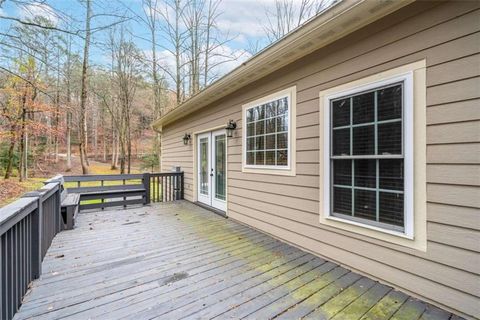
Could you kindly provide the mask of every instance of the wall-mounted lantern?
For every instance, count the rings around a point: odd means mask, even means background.
[[[229,120],[229,121],[226,127],[227,137],[233,137],[233,133],[237,126],[236,122],[233,120]]]
[[[191,140],[191,135],[187,133],[186,132],[183,138],[183,141],[184,145],[188,145],[190,138]]]

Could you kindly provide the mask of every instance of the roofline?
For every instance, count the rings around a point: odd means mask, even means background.
[[[266,48],[203,90],[193,96],[155,121],[152,125],[155,130],[162,131],[162,126],[184,117],[234,92],[315,51],[397,10],[415,1],[415,0],[381,1],[361,0],[344,0],[336,3],[319,15],[311,19],[301,26]]]

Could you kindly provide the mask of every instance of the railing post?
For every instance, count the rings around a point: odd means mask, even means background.
[[[150,204],[151,199],[150,198],[150,173],[143,173],[143,183],[145,191],[145,197],[144,204]]]
[[[56,233],[58,233],[63,230],[63,220],[61,214],[61,194],[63,187],[60,180],[55,193],[55,200],[56,220],[56,227],[57,225]]]
[[[39,278],[42,272],[42,244],[43,234],[42,236],[43,228],[43,201],[41,193],[37,191],[33,191],[25,194],[21,197],[37,197],[37,208],[33,214],[32,212],[32,220],[31,241],[32,263],[32,278],[35,279]]]
[[[56,176],[44,182],[45,184],[52,183],[58,183],[58,188],[56,192],[55,193],[55,217],[56,215],[55,223],[55,227],[56,233],[57,233],[63,230],[63,221],[61,215],[61,203],[62,201],[61,196],[64,189],[64,179],[63,175],[56,175]]]
[[[181,195],[180,199],[183,200],[184,200],[184,172],[182,171],[180,176],[181,178],[181,189],[180,191]]]

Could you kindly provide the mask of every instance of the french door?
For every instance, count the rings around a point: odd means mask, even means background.
[[[197,189],[198,194],[197,198],[199,202],[226,212],[226,137],[225,130],[220,130],[197,135],[197,154],[198,182]]]

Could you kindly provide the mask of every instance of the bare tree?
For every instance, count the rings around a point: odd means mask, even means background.
[[[87,152],[87,115],[86,117],[87,109],[86,107],[88,95],[88,66],[90,43],[91,30],[90,27],[92,13],[91,6],[91,0],[86,0],[86,4],[85,37],[83,55],[81,86],[80,114],[79,133],[79,150],[82,169],[83,174],[88,174],[88,165],[89,167]]]
[[[31,8],[31,19],[26,17],[9,17],[10,10],[0,12],[0,20],[10,27],[0,31],[0,76],[2,80],[13,77],[23,84],[16,87],[17,92],[28,87],[29,96],[19,110],[18,124],[13,128],[7,120],[0,119],[0,130],[5,131],[16,131],[11,140],[0,141],[12,159],[21,152],[21,175],[26,178],[26,169],[43,171],[41,166],[50,162],[61,162],[60,154],[66,150],[66,170],[73,169],[71,144],[79,144],[79,156],[83,173],[89,173],[89,157],[94,151],[96,160],[108,161],[111,153],[112,169],[118,165],[124,173],[131,169],[132,158],[151,151],[144,145],[135,145],[136,141],[152,137],[155,153],[160,157],[160,135],[153,136],[148,125],[152,118],[157,118],[169,110],[170,106],[182,103],[187,96],[195,94],[207,86],[220,75],[220,65],[235,58],[226,43],[230,40],[217,25],[220,14],[220,0],[142,0],[143,12],[131,10],[132,14],[139,16],[150,34],[144,40],[151,41],[151,54],[143,54],[127,35],[129,17],[121,14],[109,4],[108,13],[102,11],[104,0],[77,0],[85,14],[79,21],[62,13],[42,0],[12,0],[15,6],[45,5],[48,11],[44,16]],[[95,65],[96,57],[89,57],[97,50],[108,50],[113,54],[111,67]],[[117,30],[113,44],[106,47],[101,36],[96,37],[96,32],[107,31],[117,24],[123,24]],[[33,74],[22,71],[14,66],[17,59],[22,62],[28,61],[33,63]],[[7,171],[11,174],[15,163],[11,162]],[[49,22],[50,13],[59,16]],[[19,28],[26,30],[23,34],[15,30]],[[0,95],[0,106],[6,103]],[[97,157],[103,151],[103,157]]]
[[[155,119],[160,117],[164,112],[165,105],[162,102],[162,97],[164,89],[163,86],[163,82],[159,74],[157,52],[157,39],[158,25],[157,21],[159,18],[158,8],[159,0],[143,0],[143,5],[145,18],[144,21],[149,29],[150,33],[152,53],[151,72],[153,82],[152,86],[154,98],[153,115]],[[160,162],[161,156],[161,137],[159,132],[156,132],[154,146],[155,153],[159,163],[159,168],[161,171],[161,166]]]
[[[112,31],[110,35],[110,47],[112,58],[112,69],[111,78],[112,90],[108,95],[104,94],[98,94],[102,98],[104,105],[110,113],[112,120],[112,127],[115,127],[115,134],[118,142],[120,169],[120,173],[131,172],[132,145],[131,132],[133,103],[140,80],[143,67],[143,57],[140,50],[136,47],[132,41],[125,39],[125,33],[122,27],[119,32]],[[112,147],[115,151],[116,146]]]
[[[327,1],[323,0],[302,0],[298,1],[294,0],[275,0],[274,6],[274,10],[266,10],[266,22],[264,29],[270,42],[276,41],[291,31],[299,26],[310,18],[316,15],[325,8]]]
[[[183,20],[188,36],[187,40],[184,45],[187,58],[189,77],[188,87],[191,95],[195,94],[220,76],[218,72],[219,66],[225,63],[239,59],[242,56],[229,51],[225,51],[231,39],[228,33],[222,33],[217,24],[222,12],[218,10],[222,0],[194,0],[189,2],[183,13]]]
[[[204,74],[203,87],[206,87],[209,83],[210,79],[209,78],[210,69],[212,68],[211,64],[210,64],[213,53],[214,55],[215,44],[214,42],[215,40],[213,32],[216,27],[216,22],[218,18],[219,14],[218,9],[221,2],[217,1],[209,0],[208,3],[208,9],[206,18],[205,39],[204,69]]]
[[[65,51],[66,59],[64,67],[64,80],[66,93],[65,94],[66,116],[65,120],[66,130],[66,170],[70,172],[72,168],[71,141],[71,137],[72,115],[72,80],[73,76],[72,67],[72,39],[71,35],[68,35],[68,40],[66,40],[66,45]]]
[[[186,5],[183,0],[163,0],[163,7],[158,7],[155,9],[163,20],[163,22],[160,26],[160,31],[162,32],[162,36],[170,45],[161,47],[165,50],[172,56],[173,56],[175,61],[174,70],[172,70],[167,66],[163,66],[162,69],[172,80],[175,86],[176,98],[176,103],[179,104],[185,99],[185,86],[184,69],[186,64],[183,58],[184,56],[184,46],[186,39],[186,32],[182,26],[182,18]]]
[[[224,53],[225,45],[231,40],[228,34],[223,34],[217,26],[218,19],[221,14],[219,7],[221,0],[144,0],[143,4],[145,17],[140,18],[147,26],[151,35],[150,39],[152,46],[152,55],[157,62],[151,61],[152,67],[156,66],[157,70],[164,74],[173,85],[176,96],[177,105],[184,101],[187,95],[194,95],[218,77],[218,67],[222,64],[239,58],[239,56],[232,56],[231,52]],[[162,48],[163,53],[167,53],[174,61],[173,65],[164,64],[158,57],[156,47]],[[163,41],[157,41],[157,31],[159,36]],[[159,87],[165,90],[164,85]]]
[[[56,42],[56,63],[55,92],[55,110],[53,119],[54,119],[55,130],[54,133],[54,159],[55,163],[59,162],[59,140],[60,135],[59,134],[60,130],[61,98],[61,90],[60,86],[61,76],[61,66],[60,68],[61,62],[62,52],[65,51],[61,43],[61,38],[57,37]]]
[[[200,89],[200,66],[202,39],[202,34],[205,16],[204,11],[205,2],[202,0],[191,0],[187,6],[182,17],[187,31],[189,41],[188,42],[188,46],[186,51],[188,55],[189,71],[189,91],[190,95],[196,94]]]

